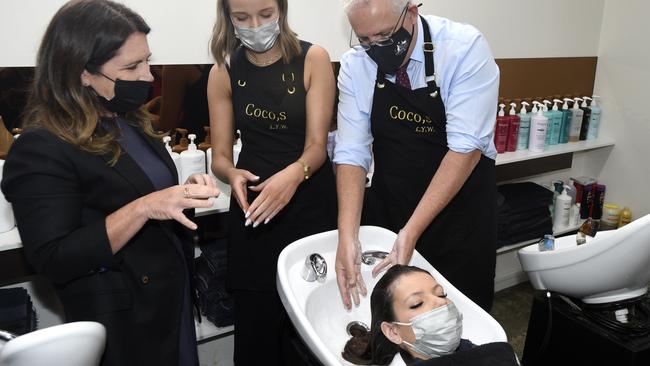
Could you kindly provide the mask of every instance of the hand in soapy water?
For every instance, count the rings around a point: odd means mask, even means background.
[[[399,232],[392,249],[388,256],[373,268],[372,275],[375,277],[384,270],[385,270],[396,264],[407,265],[410,261],[413,254],[417,239],[410,235],[406,228],[402,228]]]

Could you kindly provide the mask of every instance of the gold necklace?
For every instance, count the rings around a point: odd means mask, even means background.
[[[282,58],[282,54],[280,53],[277,55],[266,61],[259,61],[255,60],[249,52],[246,52],[246,56],[248,60],[249,61],[256,66],[261,67],[269,66],[270,65],[276,62],[281,58]]]

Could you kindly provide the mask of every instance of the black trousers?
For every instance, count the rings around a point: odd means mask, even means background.
[[[235,339],[234,354],[234,362],[235,366],[263,365],[268,366],[301,365],[310,366],[315,364],[312,356],[297,334],[282,304],[277,292],[249,291],[236,290],[232,292],[234,300],[234,335]]]

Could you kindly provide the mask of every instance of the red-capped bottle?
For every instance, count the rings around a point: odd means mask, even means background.
[[[520,124],[520,118],[516,112],[516,108],[517,104],[513,102],[514,103],[510,103],[511,108],[509,112],[508,121],[509,119],[508,125],[509,123],[506,151],[513,152],[517,150],[518,141]]]
[[[508,133],[510,118],[505,116],[505,104],[501,103],[503,104],[499,104],[500,109],[496,121],[496,125],[494,135],[495,146],[498,153],[502,153],[506,152],[508,136]]]

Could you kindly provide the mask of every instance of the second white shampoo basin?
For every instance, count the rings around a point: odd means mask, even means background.
[[[644,295],[650,282],[650,215],[646,215],[617,230],[599,232],[583,245],[576,245],[576,234],[555,239],[555,251],[540,252],[536,244],[519,249],[518,255],[523,269],[528,276],[534,288],[540,290],[549,290],[580,299],[586,303],[605,303],[624,300]]]
[[[277,286],[282,301],[292,321],[303,340],[324,365],[352,365],[341,357],[341,353],[345,344],[350,337],[346,331],[347,325],[357,320],[370,326],[370,293],[381,275],[372,279],[371,271],[374,266],[361,264],[362,275],[368,289],[368,296],[362,297],[360,305],[349,312],[344,309],[338,290],[334,268],[335,256],[339,233],[335,230],[310,236],[299,240],[287,246],[280,255],[278,262]],[[463,314],[463,330],[462,337],[478,344],[503,341],[507,340],[504,330],[490,315],[464,295],[450,283],[415,250],[410,264],[428,270],[443,287],[449,297]],[[359,236],[364,251],[375,250],[390,252],[397,234],[383,228],[371,226],[361,226]],[[318,253],[325,259],[328,269],[325,282],[308,282],[301,277],[306,258],[313,253]],[[391,365],[405,365],[399,354]]]

